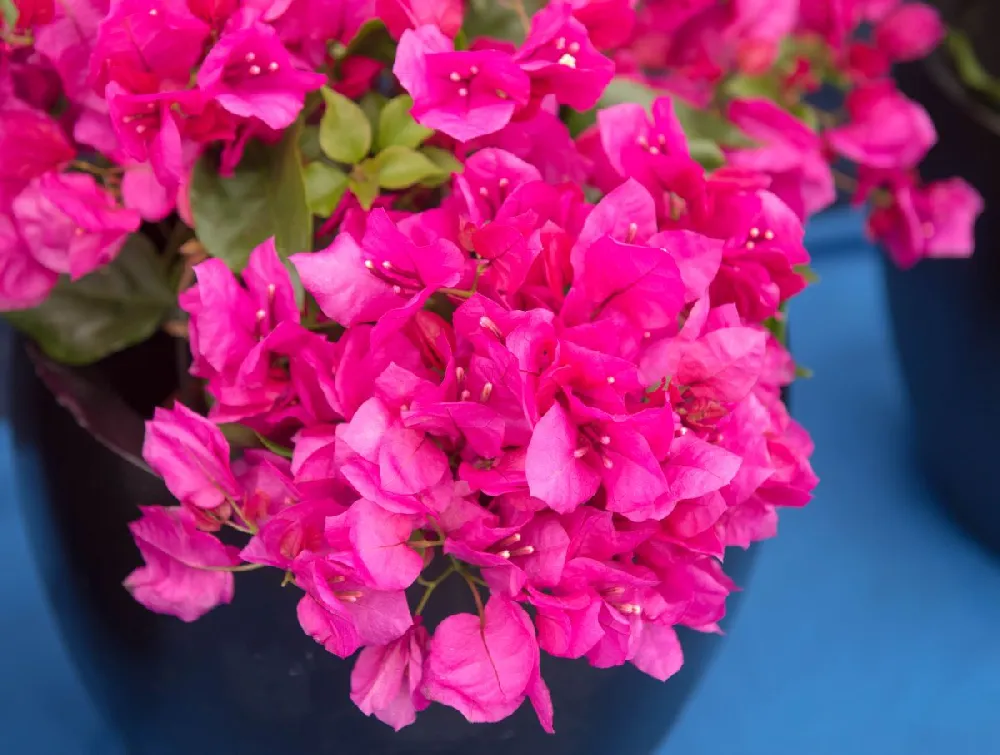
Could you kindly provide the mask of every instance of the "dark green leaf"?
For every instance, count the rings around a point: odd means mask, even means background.
[[[260,443],[268,450],[277,455],[287,459],[293,459],[293,451],[272,441],[257,432],[256,436]]]
[[[719,145],[708,139],[693,138],[689,138],[688,143],[689,150],[692,158],[708,171],[712,171],[721,167],[725,162],[725,157]]]
[[[343,57],[358,56],[369,58],[391,65],[395,59],[396,45],[381,19],[372,19],[362,25],[344,51]]]
[[[323,155],[322,149],[319,142],[319,125],[309,125],[302,128],[299,141],[299,149],[304,161],[308,163],[321,159]]]
[[[795,272],[802,276],[810,285],[818,283],[821,279],[809,265],[798,265],[793,268]]]
[[[428,179],[440,178],[443,172],[441,168],[424,155],[412,149],[400,146],[393,146],[385,149],[374,158],[375,167],[378,175],[378,183],[380,187],[392,190],[404,189],[420,183]]]
[[[368,119],[370,124],[376,124],[380,122],[381,113],[383,109],[389,101],[387,97],[379,92],[373,90],[366,93],[362,98],[359,104]]]
[[[298,128],[291,128],[277,145],[268,146],[258,142],[248,145],[242,161],[230,178],[222,178],[210,157],[204,155],[195,167],[191,190],[191,205],[198,237],[210,255],[223,259],[235,272],[243,269],[252,249],[273,236],[279,252],[285,254],[312,249],[312,219],[306,200],[305,187],[298,145]]]
[[[969,39],[964,33],[957,30],[950,30],[946,39],[947,48],[951,54],[959,76],[966,86],[988,97],[996,104],[1000,104],[1000,81],[991,75],[987,69],[981,64]]]
[[[372,131],[370,122],[361,107],[346,97],[328,88],[323,88],[322,93],[326,108],[320,124],[319,140],[323,152],[334,161],[352,165],[358,163],[368,155],[372,145]]]
[[[347,188],[347,175],[340,169],[322,162],[312,162],[305,168],[305,175],[307,199],[311,212],[315,215],[328,217],[338,205]]]
[[[410,96],[403,94],[389,101],[382,110],[379,119],[378,138],[377,142],[379,150],[391,146],[400,146],[410,148],[416,148],[432,135],[434,131],[418,124],[410,113],[414,103]]]
[[[519,44],[525,39],[526,33],[522,20],[511,5],[500,0],[471,0],[467,3],[462,30],[467,39],[473,40],[486,36]],[[527,16],[533,15],[544,3],[539,0],[527,0],[523,3]]]
[[[798,379],[811,379],[814,375],[813,371],[808,368],[798,365],[796,365],[795,372],[795,377]]]
[[[147,237],[134,233],[127,241],[118,257],[109,265],[75,282],[62,278],[47,300],[35,309],[6,313],[12,324],[32,337],[49,357],[61,362],[76,365],[88,364],[147,339],[154,333],[175,303],[174,293],[168,285],[163,262]]]
[[[260,447],[257,434],[251,429],[243,425],[236,423],[225,423],[219,425],[221,432],[230,445],[231,449],[234,453],[239,450],[243,449]]]

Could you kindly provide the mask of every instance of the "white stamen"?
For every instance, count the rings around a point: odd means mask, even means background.
[[[506,559],[510,559],[511,555],[510,551],[507,550],[503,550],[495,554],[501,558]]]
[[[460,366],[455,368],[456,381],[460,382],[464,381],[466,373],[465,369]]]
[[[462,401],[466,401],[470,399],[471,397],[471,392],[468,390],[463,390],[460,394],[460,400]]]
[[[268,65],[268,70],[271,72],[275,72],[279,69],[279,65],[277,62],[273,61]]]
[[[141,135],[142,134],[146,131],[146,127],[144,124],[140,124],[135,127],[135,131],[136,133]]]
[[[149,15],[154,17],[158,15],[158,10],[156,9],[152,9],[150,10],[149,11]]]
[[[650,331],[645,331],[643,334],[643,338],[646,339],[650,339],[652,335]]]
[[[750,229],[749,233],[750,237],[755,239],[759,237],[760,235],[760,231],[758,228],[754,227]]]
[[[394,285],[392,288],[393,292],[398,295],[402,293],[402,287],[398,285]]]
[[[249,75],[254,76],[259,75],[261,71],[260,67],[256,65],[251,65],[249,68]]]
[[[569,51],[574,54],[578,53],[581,48],[580,43],[574,42],[569,45]]]
[[[587,455],[590,449],[583,447],[576,449],[573,454],[575,458],[580,459]]]
[[[614,465],[613,461],[609,458],[605,457],[603,459],[603,466],[607,469],[612,469]]]
[[[558,50],[562,50],[566,48],[567,41],[563,36],[556,41],[556,47]]]
[[[460,74],[456,71],[457,72],[452,72],[449,77],[451,81],[455,82],[459,82],[462,78]]]
[[[637,139],[637,143],[644,148],[648,148],[649,142],[645,135],[640,135]]]
[[[634,222],[629,224],[627,237],[625,242],[630,243],[636,238],[638,230],[638,225]]]
[[[572,69],[575,69],[577,63],[576,59],[572,54],[566,53],[559,58],[558,63]]]
[[[607,383],[610,385],[614,385],[616,382],[616,378],[613,376],[609,376],[607,379]]]
[[[501,178],[498,182],[498,184],[500,188],[504,189],[508,187],[510,183],[509,179],[505,178]]]
[[[764,234],[764,238],[769,241],[774,239],[775,235],[773,231],[769,230],[767,230]]]
[[[261,309],[256,312],[256,318],[259,320],[263,320],[266,318],[267,314],[265,310]]]
[[[532,555],[535,551],[535,547],[528,545],[514,551],[509,554],[513,557]]]
[[[367,258],[364,262],[364,266],[368,269],[370,270],[374,269],[374,264],[372,260]]]
[[[753,250],[756,246],[755,242],[751,241],[747,241],[745,247],[749,250]]]
[[[269,284],[268,285],[268,289],[267,287],[269,299],[275,295],[276,291],[276,285],[273,283]]]
[[[463,87],[458,90],[458,94],[460,97],[464,97],[468,96],[469,92],[468,88]]]
[[[479,74],[480,70],[477,66],[474,65],[470,67],[470,74],[471,76],[475,76]]]
[[[652,145],[649,149],[649,153],[653,155],[660,155],[660,151],[657,147],[653,146]]]
[[[502,90],[498,89],[497,89],[495,93],[498,98],[503,100],[507,99],[508,96],[506,92]]]
[[[386,260],[382,262],[382,267],[387,270],[390,270],[392,267],[391,261]]]
[[[600,439],[601,444],[606,446],[611,444],[611,437],[607,435],[603,435]]]
[[[487,188],[484,186],[485,187],[480,187],[479,192],[480,196],[484,197],[485,198],[489,196],[489,192]]]
[[[492,393],[493,387],[492,383],[488,382],[483,386],[481,393],[480,400],[484,402],[488,401]]]

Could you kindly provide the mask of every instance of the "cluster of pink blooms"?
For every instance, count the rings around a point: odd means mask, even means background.
[[[900,267],[908,268],[924,257],[964,257],[974,252],[973,228],[983,206],[979,194],[961,178],[923,185],[915,169],[936,140],[935,128],[923,108],[899,92],[890,76],[891,64],[922,59],[936,48],[946,32],[936,10],[925,3],[902,0],[651,0],[643,3],[617,61],[619,70],[651,81],[697,103],[724,102],[730,120],[760,145],[728,154],[729,164],[763,172],[772,177],[772,189],[805,219],[828,206],[835,200],[835,186],[828,163],[845,162],[856,165],[856,181],[851,181],[856,204],[871,203],[868,230]],[[828,85],[847,93],[846,112],[808,126],[788,110],[809,109],[802,100]],[[765,85],[763,94],[724,96],[734,77]]]
[[[557,0],[529,18],[522,44],[460,34],[466,7],[459,0],[16,0],[17,20],[4,26],[0,99],[0,310],[38,306],[61,278],[79,279],[111,261],[139,225],[177,215],[199,232],[189,207],[193,165],[209,149],[229,175],[251,141],[275,144],[292,125],[322,115],[305,104],[325,84],[355,100],[378,87],[411,95],[413,116],[463,167],[441,187],[419,193],[383,193],[369,210],[348,194],[319,229],[330,245],[283,259],[273,239],[256,247],[237,273],[217,258],[196,265],[194,284],[179,293],[197,376],[211,398],[207,418],[181,405],[159,410],[148,426],[144,456],[181,505],[145,508],[131,528],[145,562],[125,584],[150,609],[191,621],[234,596],[234,572],[270,566],[302,592],[297,618],[304,631],[332,653],[355,661],[351,697],[362,710],[400,729],[433,701],[454,707],[472,722],[498,722],[529,699],[546,731],[553,729],[552,702],[539,671],[540,651],[605,668],[629,663],[664,681],[684,662],[675,626],[716,632],[733,585],[721,568],[726,550],[775,535],[778,507],[805,505],[815,485],[809,436],[791,419],[780,397],[797,369],[777,337],[785,302],[806,286],[803,221],[834,199],[831,154],[858,163],[859,197],[887,197],[870,226],[900,262],[968,250],[979,197],[960,180],[922,187],[913,170],[935,138],[928,117],[886,79],[889,62],[924,55],[941,37],[937,19],[923,5],[855,0]],[[695,159],[671,98],[600,108],[596,123],[575,139],[559,114],[594,109],[617,72],[667,87],[686,100],[714,99],[735,71],[754,74],[771,67],[783,39],[818,36],[851,82],[847,123],[817,133],[772,99],[733,98],[725,112],[756,146],[727,149],[725,166],[708,174]],[[468,583],[468,609],[430,627],[421,615],[445,578]],[[372,18],[382,21],[397,46],[393,64],[343,51]],[[803,56],[781,86],[797,98],[817,80]],[[261,439],[252,448],[232,448],[224,431],[238,425]],[[246,533],[242,549],[221,541],[223,527]],[[875,26],[873,43],[853,39],[861,23]],[[113,167],[90,170],[95,153]]]

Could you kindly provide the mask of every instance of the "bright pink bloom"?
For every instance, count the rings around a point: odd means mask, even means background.
[[[636,20],[635,1],[631,0],[570,0],[573,17],[586,27],[590,40],[595,47],[602,50],[609,50],[626,44],[632,35]]]
[[[869,233],[884,246],[899,267],[908,268],[925,257],[966,257],[971,255],[975,248],[974,230],[976,221],[983,209],[983,200],[977,191],[963,180],[956,178],[919,187],[904,185],[893,192],[893,204],[875,209],[868,220]]]
[[[895,169],[913,168],[922,159],[936,139],[936,133],[932,122],[923,108],[897,91],[892,80],[863,85],[852,91],[847,99],[847,107],[851,120],[845,125],[825,131],[825,136],[831,148],[841,155],[862,165],[874,168]]]
[[[186,85],[196,64],[201,58],[204,44],[211,30],[190,12],[184,3],[166,0],[117,0],[111,6],[111,12],[101,21],[93,47],[90,69],[91,79],[100,91],[110,81],[116,81],[132,91],[155,92],[161,83],[180,88]]]
[[[945,35],[945,28],[938,11],[929,4],[918,2],[904,2],[880,19],[875,31],[875,45],[893,60],[898,61],[916,60],[925,57],[937,47]]]
[[[292,257],[305,287],[314,297],[325,315],[335,321],[347,326],[361,322],[379,320],[371,339],[376,346],[408,322],[438,288],[454,286],[460,280],[466,259],[455,245],[443,239],[428,245],[420,245],[407,238],[382,210],[375,210],[369,217],[364,239],[361,245],[342,232],[327,250],[314,254],[299,254]]]
[[[384,591],[372,588],[356,576],[351,569],[336,561],[312,556],[299,558],[293,566],[296,582],[308,592],[298,603],[298,618],[304,631],[333,654],[345,659],[363,645],[385,645],[402,637],[413,624],[404,591]]]
[[[31,181],[50,171],[57,171],[75,157],[75,150],[58,124],[48,116],[28,108],[5,107],[0,113],[0,153],[4,158],[0,163],[0,206],[6,207],[14,196]]]
[[[447,37],[454,38],[461,28],[463,20],[463,0],[376,0],[375,6],[377,15],[383,20],[393,37],[398,40],[407,29],[413,29],[428,25],[436,26]]]
[[[400,638],[384,646],[370,646],[363,649],[355,662],[351,678],[351,698],[367,716],[373,715],[398,731],[416,721],[416,713],[426,708],[430,704],[421,690],[424,674],[424,663],[430,640],[428,632],[422,625],[416,625]]]
[[[290,569],[296,558],[303,553],[322,553],[325,549],[325,524],[328,517],[343,513],[341,507],[326,498],[290,506],[265,522],[239,554],[244,561],[272,566],[285,570]]]
[[[759,143],[759,147],[730,151],[727,157],[730,166],[766,173],[773,179],[770,189],[804,220],[833,203],[836,197],[833,176],[823,152],[821,139],[812,129],[768,99],[734,100],[728,107],[728,118],[749,137]]]
[[[253,23],[246,27],[224,34],[210,51],[203,62],[197,77],[199,88],[212,97],[225,109],[237,116],[258,118],[273,129],[283,129],[292,124],[303,107],[305,95],[323,85],[325,81],[324,75],[299,69],[272,27],[259,23]]]
[[[223,544],[212,535],[196,528],[194,515],[180,507],[140,507],[142,518],[128,525],[146,564],[132,572],[124,581],[124,585],[141,604],[158,613],[173,615],[187,622],[194,621],[218,605],[231,602],[234,592],[234,577],[226,568],[236,566],[240,563],[237,549]]]
[[[37,26],[42,26],[52,22],[55,15],[55,0],[14,0],[14,5],[18,12],[16,30],[27,30]]]
[[[507,53],[498,50],[454,51],[453,44],[436,25],[429,25],[404,32],[400,40],[393,71],[405,90],[414,98],[413,116],[422,124],[442,132],[460,141],[466,141],[496,132],[509,123],[517,107],[526,104],[529,98],[530,84],[528,78]]]
[[[10,216],[0,213],[0,312],[30,308],[42,303],[56,284],[59,275],[37,261]]]
[[[34,181],[13,202],[13,212],[20,231],[34,258],[52,271],[78,279],[114,260],[129,234],[138,229],[141,220],[137,212],[117,207],[113,196],[97,184],[92,176],[80,173],[49,173]]]
[[[614,63],[599,53],[590,40],[586,27],[572,16],[572,7],[559,3],[545,7],[533,16],[527,39],[515,55],[515,60],[531,78],[532,94],[536,99],[546,95],[554,95],[557,101],[580,111],[587,110],[595,105],[614,75]]]
[[[421,519],[405,515],[392,513],[369,501],[362,499],[352,505],[348,517],[350,524],[350,538],[359,566],[359,572],[368,584],[380,589],[396,590],[408,588],[418,577],[424,566],[422,555],[408,545],[408,541]]]
[[[215,424],[179,403],[172,409],[157,408],[153,418],[146,425],[146,437],[143,449],[143,457],[153,470],[163,479],[170,490],[181,502],[203,509],[214,509],[239,496],[240,490],[230,467],[230,447],[221,431]]]
[[[424,672],[423,692],[428,699],[453,707],[474,723],[495,722],[507,717],[520,707],[532,686],[538,682],[539,650],[533,627],[524,609],[510,599],[494,595],[487,603],[482,621],[475,615],[460,614],[448,617],[437,627],[431,641]]]
[[[105,91],[109,113],[117,136],[124,151],[133,159],[142,162],[149,161],[160,184],[175,191],[181,179],[184,167],[180,132],[172,109],[178,102],[178,97],[171,95],[132,95],[115,82],[110,82]]]

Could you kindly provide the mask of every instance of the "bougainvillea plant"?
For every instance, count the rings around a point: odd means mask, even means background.
[[[234,597],[235,572],[264,568],[300,595],[297,621],[326,651],[354,661],[351,697],[361,710],[399,729],[432,702],[454,707],[472,722],[500,721],[530,699],[545,730],[553,730],[553,705],[539,670],[540,651],[603,668],[629,663],[664,681],[684,663],[675,626],[714,633],[734,585],[723,571],[724,552],[776,534],[777,507],[805,505],[817,481],[809,465],[812,444],[781,401],[797,370],[783,343],[786,302],[810,281],[802,222],[834,199],[832,154],[858,162],[859,197],[876,196],[872,226],[900,260],[948,250],[975,215],[973,197],[960,182],[922,188],[912,170],[934,137],[930,122],[886,78],[888,62],[925,53],[939,36],[925,9],[885,2],[559,0],[551,3],[471,0],[5,0],[0,97],[0,308],[54,359],[83,365],[145,340],[161,328],[190,344],[191,373],[205,389],[191,401],[159,408],[148,425],[144,457],[179,502],[173,507],[145,507],[131,529],[145,562],[124,584],[145,607],[191,621]],[[845,124],[832,126],[802,99],[824,79],[851,89]],[[468,583],[468,606],[432,627],[422,615],[445,579]],[[862,22],[874,22],[874,43],[851,41]]]

